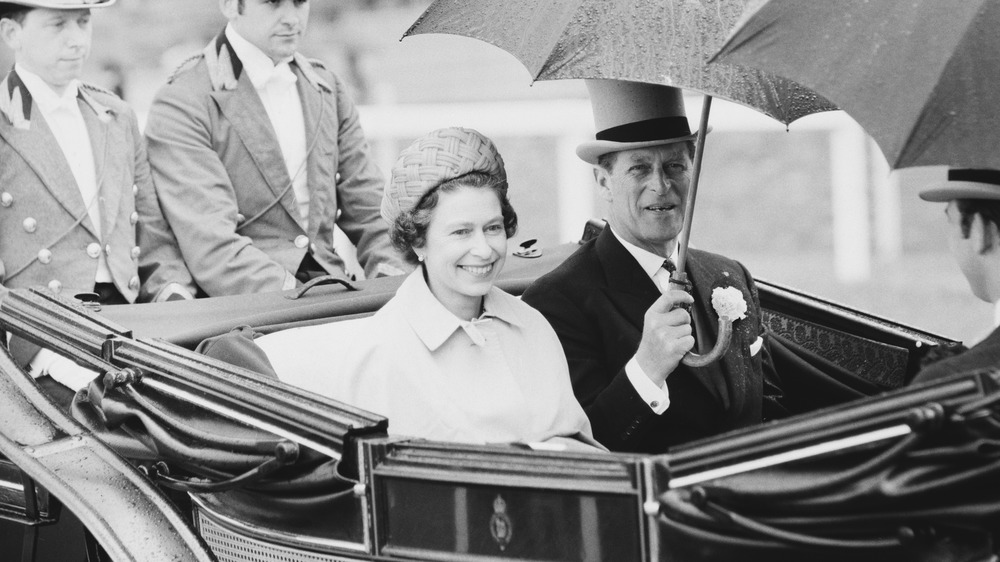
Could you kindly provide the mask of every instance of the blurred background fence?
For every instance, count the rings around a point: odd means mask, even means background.
[[[714,105],[692,238],[694,246],[727,254],[744,262],[757,277],[787,285],[969,343],[989,333],[994,309],[973,297],[947,250],[943,236],[943,205],[920,202],[915,194],[922,185],[944,177],[944,169],[932,168],[890,172],[879,150],[849,116],[841,112],[809,116],[786,127],[748,109],[719,100]],[[323,61],[349,84],[359,104],[363,126],[386,175],[398,151],[416,137],[434,128],[455,125],[477,128],[495,140],[508,165],[512,201],[522,220],[516,242],[536,237],[544,246],[578,239],[587,218],[603,216],[604,210],[596,196],[590,167],[575,157],[574,147],[595,132],[584,85],[578,81],[532,83],[529,74],[514,57],[485,43],[454,36],[420,36],[398,40],[431,0],[314,0],[304,53]],[[85,78],[119,92],[143,118],[157,89],[183,60],[197,53],[225,25],[215,0],[120,0],[114,7],[95,11],[94,46]],[[696,96],[687,98],[688,116],[695,127],[701,99]],[[12,63],[9,51],[0,52],[3,69]]]

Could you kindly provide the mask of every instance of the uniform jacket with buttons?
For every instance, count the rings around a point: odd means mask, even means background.
[[[0,82],[0,278],[6,288],[45,287],[67,296],[93,291],[99,254],[105,254],[115,286],[128,301],[153,300],[172,282],[192,291],[194,286],[155,199],[145,149],[134,112],[114,94],[85,84],[80,85],[78,102],[92,144],[102,225],[99,238],[69,165],[56,138],[14,70]],[[140,275],[144,284],[140,290]]]
[[[607,227],[595,240],[588,241],[555,270],[537,280],[523,293],[523,300],[540,311],[555,329],[566,353],[575,394],[590,418],[595,438],[611,450],[661,454],[674,445],[761,423],[769,406],[778,404],[780,392],[765,341],[755,343],[763,334],[757,290],[749,273],[740,263],[716,254],[691,249],[686,267],[695,300],[692,312],[700,334],[705,336],[700,345],[713,345],[718,332],[718,318],[710,302],[712,290],[717,287],[734,287],[739,289],[748,305],[747,317],[734,322],[731,345],[720,361],[698,369],[681,365],[666,379],[671,403],[665,412],[657,416],[636,391],[625,373],[625,365],[634,355],[641,339],[645,312],[661,294],[655,284]]]
[[[153,177],[163,211],[177,235],[184,256],[200,288],[211,296],[282,290],[308,252],[330,274],[344,276],[343,261],[333,250],[333,230],[335,221],[357,247],[359,259],[369,277],[409,269],[390,245],[385,222],[380,218],[379,208],[384,179],[373,161],[354,106],[337,77],[316,63],[296,54],[290,66],[298,79],[296,86],[302,103],[306,133],[308,187],[310,196],[307,226],[301,221],[287,168],[267,113],[247,73],[222,32],[198,57],[184,64],[155,98],[146,128]]]

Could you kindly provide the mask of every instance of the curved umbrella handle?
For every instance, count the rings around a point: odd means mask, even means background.
[[[690,352],[685,355],[681,361],[685,365],[691,367],[703,367],[718,360],[728,349],[732,334],[732,327],[733,321],[727,317],[722,317],[719,322],[719,332],[717,341],[713,349],[704,355],[700,355]]]

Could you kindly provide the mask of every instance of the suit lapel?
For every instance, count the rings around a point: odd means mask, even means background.
[[[595,249],[605,274],[605,282],[608,289],[607,296],[625,319],[641,334],[645,312],[660,295],[658,288],[633,257],[611,232],[610,227],[606,227],[595,242]]]
[[[292,218],[301,224],[287,168],[267,112],[248,75],[242,71],[242,66],[223,33],[206,48],[205,52],[209,73],[212,78],[215,89],[211,95],[247,149],[251,158],[273,194]]]
[[[687,261],[686,269],[693,287],[693,295],[696,301],[693,310],[698,345],[697,352],[708,353],[716,342],[718,334],[718,320],[711,302],[711,295],[715,281],[715,274],[702,259],[697,259],[692,256]],[[691,368],[690,371],[722,405],[723,409],[729,409],[731,403],[729,377],[731,356],[727,351],[719,361],[700,368]]]
[[[310,195],[308,222],[310,239],[315,239],[326,212],[326,205],[335,204],[327,200],[327,186],[335,185],[336,179],[329,176],[330,164],[322,160],[327,157],[319,147],[336,146],[336,131],[332,125],[339,122],[334,114],[336,110],[329,85],[315,74],[309,62],[296,53],[292,67],[298,76],[297,88],[302,106],[305,128],[307,156],[307,178]]]
[[[116,160],[109,158],[110,148],[112,143],[110,122],[112,117],[110,110],[99,104],[88,95],[81,92],[81,100],[80,107],[90,139],[95,165],[95,178],[98,196],[97,204],[101,206],[102,233],[106,238],[111,233],[120,203],[120,198],[111,185],[118,176],[119,169],[113,169],[113,165]]]
[[[82,224],[93,234],[97,235],[87,213],[84,201],[68,163],[59,146],[58,142],[37,107],[32,107],[30,117],[30,128],[24,129],[15,127],[5,120],[0,120],[0,134],[34,171],[45,188],[67,212],[74,217],[83,217]]]

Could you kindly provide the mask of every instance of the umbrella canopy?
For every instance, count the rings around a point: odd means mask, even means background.
[[[705,94],[689,188],[687,194],[675,271],[670,280],[683,286],[686,282],[685,266],[712,96],[720,97],[755,109],[787,125],[806,114],[838,109],[826,99],[786,79],[755,70],[728,65],[708,65],[709,58],[718,50],[746,7],[746,0],[523,0],[436,0],[403,36],[441,32],[480,39],[510,52],[528,68],[535,80],[568,79],[610,79],[652,83],[694,90]],[[703,357],[689,355],[684,362],[697,367],[715,360],[728,346],[728,333],[723,325],[715,349]]]
[[[792,79],[830,98],[855,119],[875,139],[893,168],[929,165],[1000,168],[1000,86],[1000,32],[1000,0],[768,0],[749,12],[714,59],[725,63],[751,66]]]
[[[788,80],[756,70],[727,65],[708,65],[707,61],[719,48],[744,10],[747,0],[557,0],[542,2],[535,0],[436,0],[404,35],[442,33],[472,37],[492,44],[511,53],[525,65],[535,80],[582,78],[615,79],[661,84],[689,89],[749,106],[785,124],[812,113],[838,109],[829,101]]]

